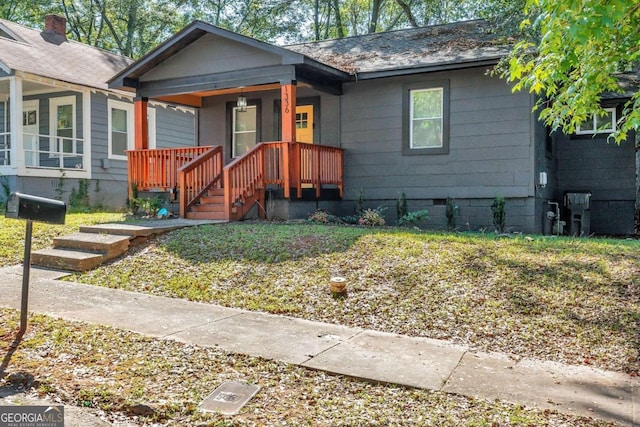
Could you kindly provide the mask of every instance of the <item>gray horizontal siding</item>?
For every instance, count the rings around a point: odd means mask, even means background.
[[[486,76],[483,70],[479,69],[407,78],[401,78],[352,83],[346,86],[343,101],[342,146],[345,150],[345,182],[347,199],[355,198],[361,187],[365,189],[365,198],[394,200],[401,191],[415,199],[479,197],[493,198],[498,194],[508,197],[522,197],[533,196],[533,165],[531,142],[530,97],[526,94],[513,94],[504,81]],[[447,155],[402,156],[402,97],[404,84],[448,78],[450,86],[450,147]]]
[[[208,34],[184,48],[143,76],[142,81],[152,81],[169,78],[204,75],[214,73],[248,69],[265,66],[281,64],[281,58],[276,55],[214,35]]]
[[[633,143],[634,135],[620,145],[607,142],[605,137],[589,138],[579,138],[560,135],[555,138],[556,147],[558,184],[555,196],[560,201],[566,191],[588,191],[592,193],[591,214],[591,231],[600,234],[633,234],[633,225],[635,194],[635,148]]]
[[[156,116],[156,148],[172,148],[190,146],[196,145],[195,126],[195,115],[188,112],[155,106]]]

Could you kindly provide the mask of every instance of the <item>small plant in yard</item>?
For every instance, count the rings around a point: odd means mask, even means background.
[[[358,215],[359,214],[363,212],[364,194],[364,189],[360,188],[358,195],[355,201],[355,211]]]
[[[89,185],[89,181],[86,179],[80,179],[78,183],[78,189],[72,188],[69,198],[69,206],[75,211],[87,211],[90,207],[90,201],[88,191]]]
[[[385,226],[385,220],[382,214],[385,208],[379,207],[375,209],[367,209],[362,212],[358,220],[358,224],[362,226]]]
[[[447,227],[448,231],[454,231],[456,227],[456,218],[459,214],[459,206],[455,203],[455,199],[451,198],[446,198],[446,209],[445,213],[447,221]]]
[[[493,215],[493,224],[498,234],[503,234],[505,230],[506,226],[506,218],[505,201],[504,197],[499,196],[495,198],[491,206],[491,210]]]
[[[138,189],[137,184],[136,182],[132,182],[131,185],[131,192],[132,196],[131,199],[127,198],[127,206],[129,210],[133,215],[137,214],[140,207],[138,197],[139,193]]]
[[[408,214],[408,208],[407,203],[406,196],[404,192],[402,192],[397,201],[396,206],[398,222],[399,226],[400,224],[400,219],[404,217]]]
[[[163,200],[158,196],[151,198],[140,198],[136,199],[136,203],[137,203],[141,211],[142,211],[147,215],[151,216],[155,216],[163,204]]]
[[[430,219],[428,210],[419,210],[417,211],[410,212],[399,218],[398,223],[399,226],[417,226],[419,223]]]
[[[312,222],[317,223],[325,224],[329,223],[329,214],[325,211],[321,210],[317,210],[309,216],[308,220]]]

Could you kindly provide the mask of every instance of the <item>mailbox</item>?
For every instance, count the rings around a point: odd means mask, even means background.
[[[24,219],[54,224],[65,224],[66,204],[62,201],[14,192],[10,194],[7,203],[6,213],[5,218]]]

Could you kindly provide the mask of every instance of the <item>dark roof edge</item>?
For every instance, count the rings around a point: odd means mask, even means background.
[[[430,66],[423,66],[411,68],[394,69],[379,71],[364,72],[360,73],[355,73],[352,79],[353,81],[375,79],[409,75],[442,71],[471,68],[492,65],[496,65],[503,56],[502,55],[494,58],[487,58],[480,60],[472,60],[460,62],[455,62],[441,63]]]

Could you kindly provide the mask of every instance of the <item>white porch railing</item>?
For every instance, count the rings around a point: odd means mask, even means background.
[[[10,149],[10,140],[11,134],[7,132],[3,132],[5,133],[0,133],[0,166],[11,166]]]
[[[81,170],[86,169],[85,158],[86,149],[83,139],[57,136],[23,133],[23,146],[25,167],[30,168],[59,169],[66,169]]]

